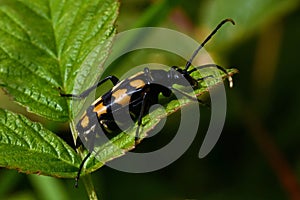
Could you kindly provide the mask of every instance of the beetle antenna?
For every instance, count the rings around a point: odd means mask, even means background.
[[[228,18],[229,19],[225,19],[218,24],[217,26],[209,35],[202,43],[194,52],[192,56],[186,64],[185,69],[185,71],[187,71],[189,67],[190,67],[193,60],[201,49],[205,46],[205,45],[211,38],[225,23],[230,22],[234,25],[235,25],[235,23],[232,19]]]

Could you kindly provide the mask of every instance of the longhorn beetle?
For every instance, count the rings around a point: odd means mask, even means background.
[[[95,123],[98,123],[105,134],[121,132],[121,130],[118,125],[121,124],[128,124],[128,121],[115,121],[113,116],[122,115],[122,112],[126,112],[125,106],[129,106],[129,113],[132,119],[137,120],[138,128],[137,126],[135,138],[136,144],[138,143],[139,130],[142,123],[142,117],[148,113],[151,106],[158,103],[158,97],[161,92],[164,97],[169,97],[173,91],[179,92],[185,96],[200,101],[173,87],[176,84],[185,87],[192,86],[193,90],[198,87],[198,82],[206,78],[194,79],[190,74],[198,69],[201,69],[211,67],[215,67],[227,75],[230,87],[233,86],[232,78],[225,69],[220,66],[213,64],[202,65],[189,70],[192,62],[198,53],[211,38],[226,22],[231,22],[234,26],[235,22],[231,19],[225,19],[218,24],[217,26],[194,52],[190,59],[187,62],[184,69],[182,69],[176,66],[172,66],[169,71],[158,69],[152,69],[144,68],[144,71],[137,73],[130,77],[120,81],[116,76],[109,76],[100,81],[80,94],[79,95],[71,94],[66,94],[60,93],[60,95],[65,97],[84,98],[88,96],[90,92],[109,80],[113,83],[114,87],[96,100],[89,106],[80,119],[76,126],[78,133],[76,144],[77,149],[82,143],[78,138],[83,138],[91,141],[89,152],[83,160],[79,168],[76,178],[75,187],[77,187],[79,178],[85,162],[91,154],[90,153],[94,146],[93,141],[98,133],[95,129]],[[162,80],[167,81],[168,84],[163,86],[156,83]]]

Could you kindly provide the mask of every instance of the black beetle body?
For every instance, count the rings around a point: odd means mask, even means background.
[[[129,124],[129,120],[138,121],[138,127],[136,131],[135,141],[137,145],[139,130],[142,121],[142,117],[148,113],[151,106],[158,103],[158,98],[161,93],[166,97],[170,96],[174,90],[189,98],[196,100],[196,98],[174,88],[173,86],[176,85],[191,87],[194,89],[198,87],[198,82],[208,77],[206,77],[199,79],[194,79],[190,74],[198,69],[201,69],[211,67],[216,67],[221,71],[226,74],[230,83],[230,87],[232,87],[232,79],[225,69],[215,64],[209,64],[193,68],[194,69],[189,70],[192,61],[199,51],[224,23],[229,22],[234,23],[233,19],[225,19],[220,23],[196,50],[186,65],[184,69],[174,66],[168,71],[157,69],[151,69],[145,68],[143,71],[121,81],[114,76],[109,76],[99,82],[79,95],[69,94],[62,94],[60,96],[80,98],[85,98],[92,91],[108,80],[110,80],[114,85],[114,87],[96,100],[90,105],[78,122],[76,126],[78,132],[78,136],[76,143],[76,149],[83,143],[87,145],[89,152],[93,151],[94,143],[97,134],[105,133],[107,135],[113,133],[117,133],[128,128]],[[77,187],[81,171],[85,162],[91,153],[87,153],[81,164],[76,179],[75,187]],[[103,132],[101,132],[94,127],[99,124]],[[116,121],[115,116],[119,116]],[[130,119],[128,117],[128,110],[129,112]]]

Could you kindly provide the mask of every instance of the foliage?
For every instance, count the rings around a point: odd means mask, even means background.
[[[214,199],[222,197],[239,199],[244,197],[280,199],[290,192],[281,180],[281,171],[276,171],[276,166],[268,156],[269,142],[254,135],[254,142],[243,134],[247,132],[256,132],[263,135],[259,125],[273,132],[274,139],[288,156],[295,171],[300,169],[298,149],[299,134],[291,134],[300,128],[297,123],[291,124],[290,119],[298,119],[299,95],[287,99],[282,97],[290,94],[286,88],[296,85],[298,71],[295,66],[298,59],[294,54],[297,50],[298,14],[292,12],[299,11],[299,1],[293,0],[281,1],[277,0],[261,1],[250,0],[246,2],[233,0],[229,1],[175,1],[178,7],[174,8],[170,0],[159,1],[155,3],[129,1],[123,2],[123,8],[118,22],[119,30],[146,25],[159,25],[183,30],[173,19],[178,10],[183,14],[182,19],[188,19],[185,24],[192,24],[191,33],[196,37],[201,33],[208,31],[223,18],[232,17],[236,22],[235,31],[225,31],[215,36],[208,49],[214,52],[221,65],[224,61],[230,66],[237,66],[241,72],[233,90],[229,92],[228,113],[229,119],[222,139],[210,157],[205,160],[193,161],[190,155],[196,156],[198,149],[192,148],[178,164],[170,167],[167,174],[159,173],[130,177],[104,169],[94,176],[103,178],[96,181],[102,187],[102,193],[110,199],[118,199],[125,196],[138,195],[140,199],[179,198],[199,198]],[[104,72],[101,67],[107,56],[115,33],[114,23],[118,14],[119,3],[112,0],[82,1],[50,1],[0,0],[0,84],[11,97],[19,104],[26,107],[30,112],[52,121],[65,122],[73,117],[70,111],[82,106],[81,102],[74,102],[59,96],[59,87],[66,93],[79,93],[92,84]],[[0,165],[9,168],[13,168],[28,173],[35,173],[58,177],[70,178],[76,175],[81,158],[72,148],[52,131],[48,130],[48,125],[42,125],[24,116],[5,109],[0,109]],[[266,43],[255,40],[254,36],[263,35],[266,29],[270,28],[269,34],[274,35],[282,28],[287,28],[282,52],[276,62],[289,69],[280,71],[280,78],[276,78],[275,68],[268,68],[268,62],[255,62],[253,56],[257,43],[267,47],[273,45],[277,41]],[[14,188],[15,180],[28,183],[24,176],[4,170],[1,174],[0,196],[4,197]],[[90,159],[86,166],[84,173],[89,173],[99,168],[109,159],[124,153],[112,151],[103,157],[102,162]],[[58,184],[62,187],[58,181],[54,184],[49,180],[31,175],[28,179],[35,191],[42,191],[37,185],[47,185],[50,191]],[[65,198],[80,198],[79,192],[70,188],[70,195],[63,190],[54,190]],[[144,117],[145,133],[159,121],[148,123],[148,117]],[[127,150],[133,147],[133,139],[129,138],[121,147]],[[166,105],[175,112],[177,108],[176,100]],[[252,62],[266,64],[252,71]],[[252,82],[251,73],[259,77],[261,73],[264,78]],[[283,101],[286,112],[278,112],[278,106],[281,107]],[[157,109],[154,114],[158,119],[164,116]],[[285,113],[290,113],[291,118],[279,119]],[[135,56],[135,60],[145,59],[144,56]],[[256,142],[261,149],[261,153],[254,147]],[[25,192],[22,197],[27,195],[32,198],[31,192]],[[73,180],[69,180],[66,185],[73,186]],[[268,53],[277,48],[266,48]],[[140,5],[144,9],[136,9],[136,4]],[[0,95],[1,106],[6,107],[3,102]],[[249,115],[249,110],[258,115]],[[269,80],[269,85],[265,85],[265,79]],[[203,24],[207,25],[210,29],[204,29]],[[115,141],[125,136],[121,134]],[[202,25],[199,33],[199,21]],[[119,193],[115,193],[115,188],[119,189]],[[275,169],[274,176],[270,169]],[[278,164],[286,163],[285,159]],[[266,155],[266,163],[262,155]],[[112,72],[119,70],[115,67]],[[272,167],[267,166],[268,161]],[[284,85],[291,82],[289,86]]]

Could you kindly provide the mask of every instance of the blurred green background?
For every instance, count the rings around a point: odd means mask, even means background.
[[[236,26],[226,25],[208,44],[206,48],[218,64],[225,67],[239,69],[240,73],[234,76],[234,89],[227,88],[227,116],[225,126],[221,136],[217,144],[209,155],[203,159],[198,159],[198,153],[209,121],[209,110],[201,108],[201,121],[199,133],[189,150],[178,160],[164,169],[154,172],[142,174],[129,174],[104,167],[91,175],[100,199],[234,199],[300,199],[300,133],[300,94],[298,86],[298,79],[300,75],[299,53],[300,39],[300,13],[299,0],[249,0],[245,1],[231,0],[224,1],[218,0],[123,0],[121,4],[120,14],[117,24],[118,32],[138,27],[153,26],[170,28],[186,34],[198,41],[202,41],[207,34],[224,18],[231,18],[235,20]],[[21,174],[14,170],[0,169],[0,199],[88,199],[82,183],[78,189],[73,188],[74,180]],[[126,59],[114,64],[133,66],[150,61],[172,65],[185,65],[184,61],[162,52],[152,51],[131,53]],[[20,113],[24,113],[32,119],[41,120],[35,116],[26,113],[24,109],[13,103],[0,91],[1,106]],[[68,126],[42,120],[48,128],[58,133],[67,140],[69,133]],[[152,141],[145,141],[142,151],[165,144],[168,140],[161,137]],[[121,75],[116,66],[112,66],[104,75],[110,73]]]

